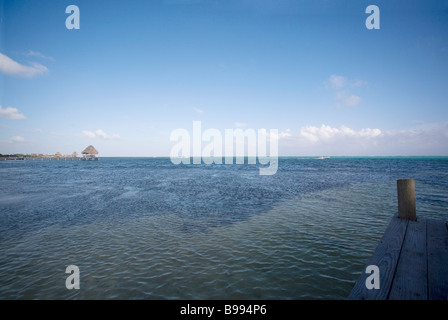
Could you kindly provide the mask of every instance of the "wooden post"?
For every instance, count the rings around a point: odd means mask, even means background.
[[[417,220],[416,216],[415,193],[415,179],[401,179],[397,181],[398,208],[398,214],[399,218],[411,220]]]

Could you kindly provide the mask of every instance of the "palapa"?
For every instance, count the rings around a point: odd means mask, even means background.
[[[98,151],[91,145],[89,145],[83,152],[82,150],[82,154],[94,155],[98,154]]]

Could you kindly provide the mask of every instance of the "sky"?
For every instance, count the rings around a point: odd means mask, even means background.
[[[94,145],[102,156],[168,156],[173,145],[169,134],[180,127],[192,132],[193,121],[201,121],[202,129],[278,129],[279,156],[406,156],[413,155],[448,156],[448,1],[344,0],[172,0],[132,1],[74,0],[0,0],[0,153],[80,153],[87,145]],[[380,10],[380,29],[366,29],[366,7],[375,4]],[[80,12],[80,29],[66,29],[66,19],[71,15],[65,12],[68,5],[77,5]]]

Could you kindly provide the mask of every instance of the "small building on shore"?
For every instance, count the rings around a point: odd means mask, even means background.
[[[82,153],[83,157],[82,160],[98,160],[99,158],[95,156],[98,155],[98,151],[91,145],[89,145]]]

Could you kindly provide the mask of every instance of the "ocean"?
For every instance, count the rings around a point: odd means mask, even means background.
[[[276,175],[260,176],[258,165],[173,165],[169,158],[102,158],[98,161],[50,160],[0,161],[0,299],[326,299],[346,299],[397,208],[396,179],[415,178],[417,215],[448,220],[448,157],[334,157],[322,160],[315,157],[281,157]],[[80,272],[80,290],[68,290],[65,285],[68,275],[65,271],[68,265],[76,265]]]

